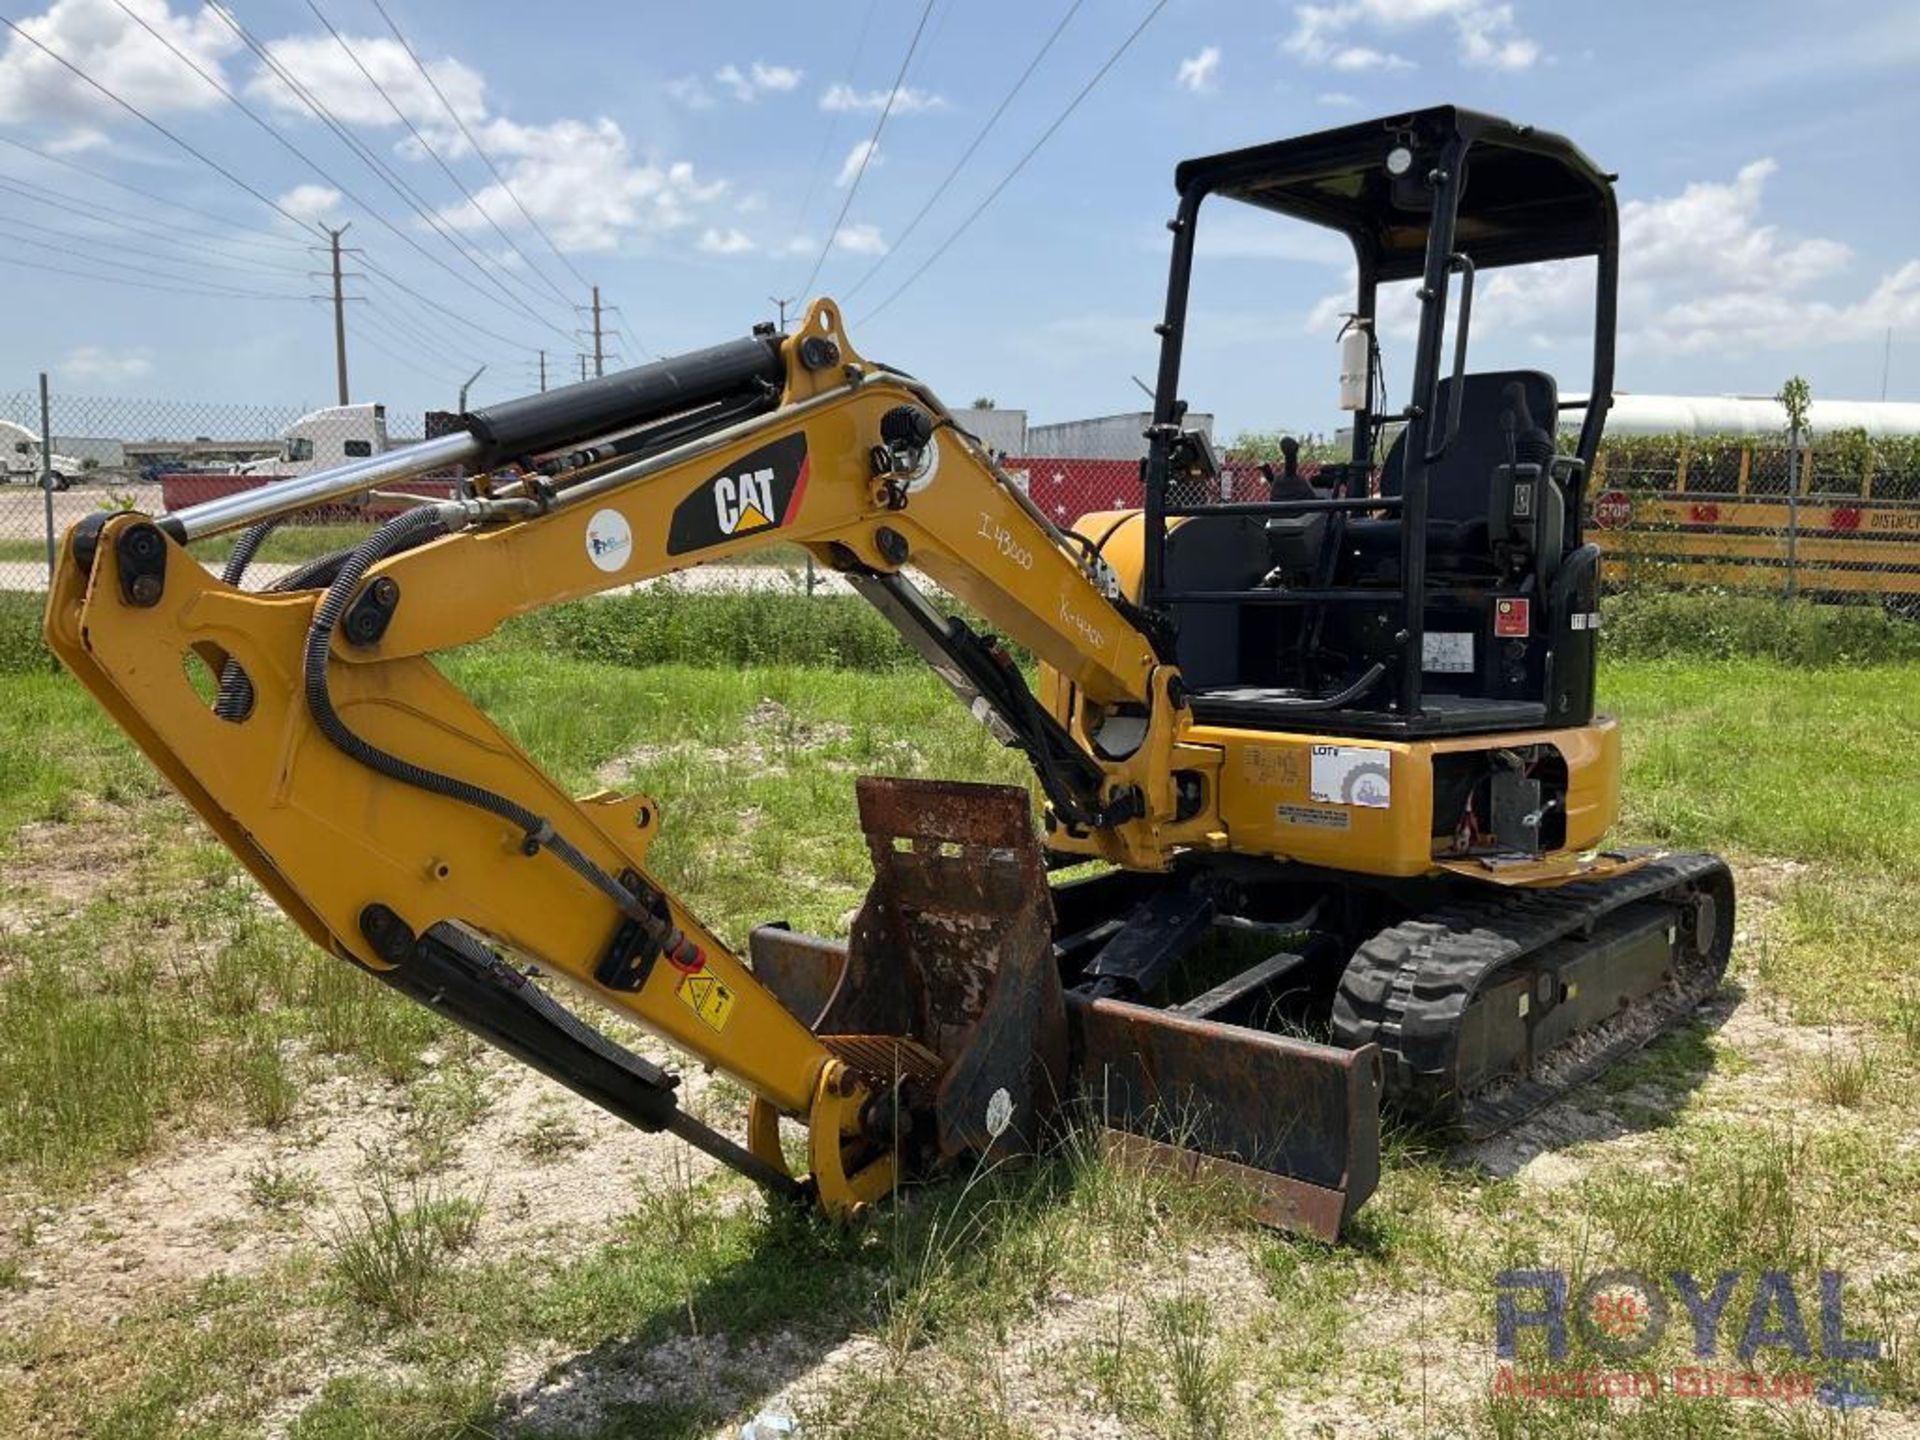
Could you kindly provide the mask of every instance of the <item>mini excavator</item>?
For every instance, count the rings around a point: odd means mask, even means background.
[[[1715,988],[1730,954],[1734,889],[1719,859],[1607,845],[1619,804],[1620,728],[1594,706],[1600,552],[1583,537],[1587,482],[1611,393],[1618,245],[1613,180],[1562,136],[1446,106],[1182,163],[1142,506],[1056,525],[923,384],[858,352],[834,303],[817,299],[799,324],[466,414],[454,434],[161,515],[98,513],[64,539],[46,624],[53,649],[313,942],[644,1129],[671,1132],[771,1189],[850,1218],[904,1182],[1040,1145],[1070,1105],[1135,1161],[1244,1183],[1265,1220],[1332,1238],[1377,1185],[1382,1104],[1454,1134],[1498,1131],[1641,1044]],[[801,545],[875,607],[997,737],[1030,759],[1037,789],[869,777],[856,785],[875,878],[844,942],[762,925],[736,955],[648,869],[661,808],[644,794],[568,795],[434,667],[434,653],[482,639],[510,616],[778,544]],[[1234,487],[1179,396],[1189,279],[1204,208],[1226,204],[1330,228],[1351,242],[1359,281],[1341,353],[1352,450],[1342,462]],[[1467,369],[1474,278],[1484,269],[1590,258],[1596,291],[1590,399],[1570,403],[1541,372]],[[247,559],[280,520],[457,466],[466,477],[448,499],[415,502],[356,544],[248,590]],[[605,1005],[751,1093],[744,1136],[721,1134],[676,1103],[677,1076],[586,1024],[567,996]],[[1416,286],[1410,399],[1389,410],[1374,323],[1379,285]],[[182,547],[243,530],[220,577]],[[1561,415],[1585,408],[1570,452],[1554,441]]]

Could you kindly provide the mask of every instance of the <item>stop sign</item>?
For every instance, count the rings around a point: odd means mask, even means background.
[[[1594,523],[1598,528],[1613,529],[1626,528],[1632,521],[1633,508],[1631,498],[1624,490],[1612,489],[1601,493],[1595,497],[1592,510]]]

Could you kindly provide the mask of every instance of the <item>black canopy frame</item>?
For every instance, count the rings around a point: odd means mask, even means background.
[[[1428,472],[1436,451],[1435,410],[1452,274],[1585,257],[1596,259],[1592,372],[1576,455],[1590,468],[1611,403],[1618,287],[1618,211],[1611,176],[1563,136],[1468,109],[1440,106],[1183,162],[1175,173],[1179,209],[1170,224],[1173,242],[1146,474],[1143,604],[1158,612],[1177,599],[1164,588],[1169,480],[1185,408],[1177,396],[1200,208],[1214,194],[1341,232],[1353,247],[1357,273],[1354,314],[1371,328],[1380,283],[1419,279],[1420,311],[1409,408],[1399,417],[1356,412],[1351,455],[1356,467],[1369,464],[1380,420],[1401,417],[1407,426],[1400,494],[1402,627],[1393,707],[1403,718],[1420,716],[1427,563]],[[1268,507],[1277,515],[1314,503],[1278,501]],[[1578,509],[1571,518],[1574,544],[1581,540]]]

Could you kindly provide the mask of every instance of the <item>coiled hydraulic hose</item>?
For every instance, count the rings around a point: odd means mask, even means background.
[[[344,547],[303,563],[264,587],[264,593],[286,593],[331,583],[354,547]],[[219,691],[214,708],[216,716],[231,721],[244,720],[252,708],[255,694],[248,675],[237,662],[229,659],[222,669]],[[268,521],[246,532],[222,574],[224,583],[237,585],[259,544],[256,540],[241,560],[241,547],[258,531],[260,539],[279,521]],[[446,530],[443,525],[422,528],[387,551],[388,556],[436,538]]]
[[[331,700],[328,667],[334,633],[361,581],[374,564],[432,529],[445,529],[438,506],[408,511],[382,526],[347,555],[317,607],[303,653],[304,696],[316,726],[330,743],[354,760],[394,780],[496,815],[523,832],[522,850],[531,857],[546,849],[614,903],[678,969],[694,970],[704,963],[699,947],[624,884],[584,854],[544,818],[504,795],[403,759],[377,747],[353,731],[338,714]]]

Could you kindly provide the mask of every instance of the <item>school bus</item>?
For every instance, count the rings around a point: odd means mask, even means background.
[[[1603,576],[1613,585],[1658,584],[1723,587],[1818,599],[1878,602],[1903,613],[1920,613],[1920,443],[1907,436],[1868,437],[1861,429],[1818,434],[1794,456],[1778,435],[1614,435],[1610,417],[1608,441],[1600,450],[1589,486],[1589,537],[1604,550]]]

